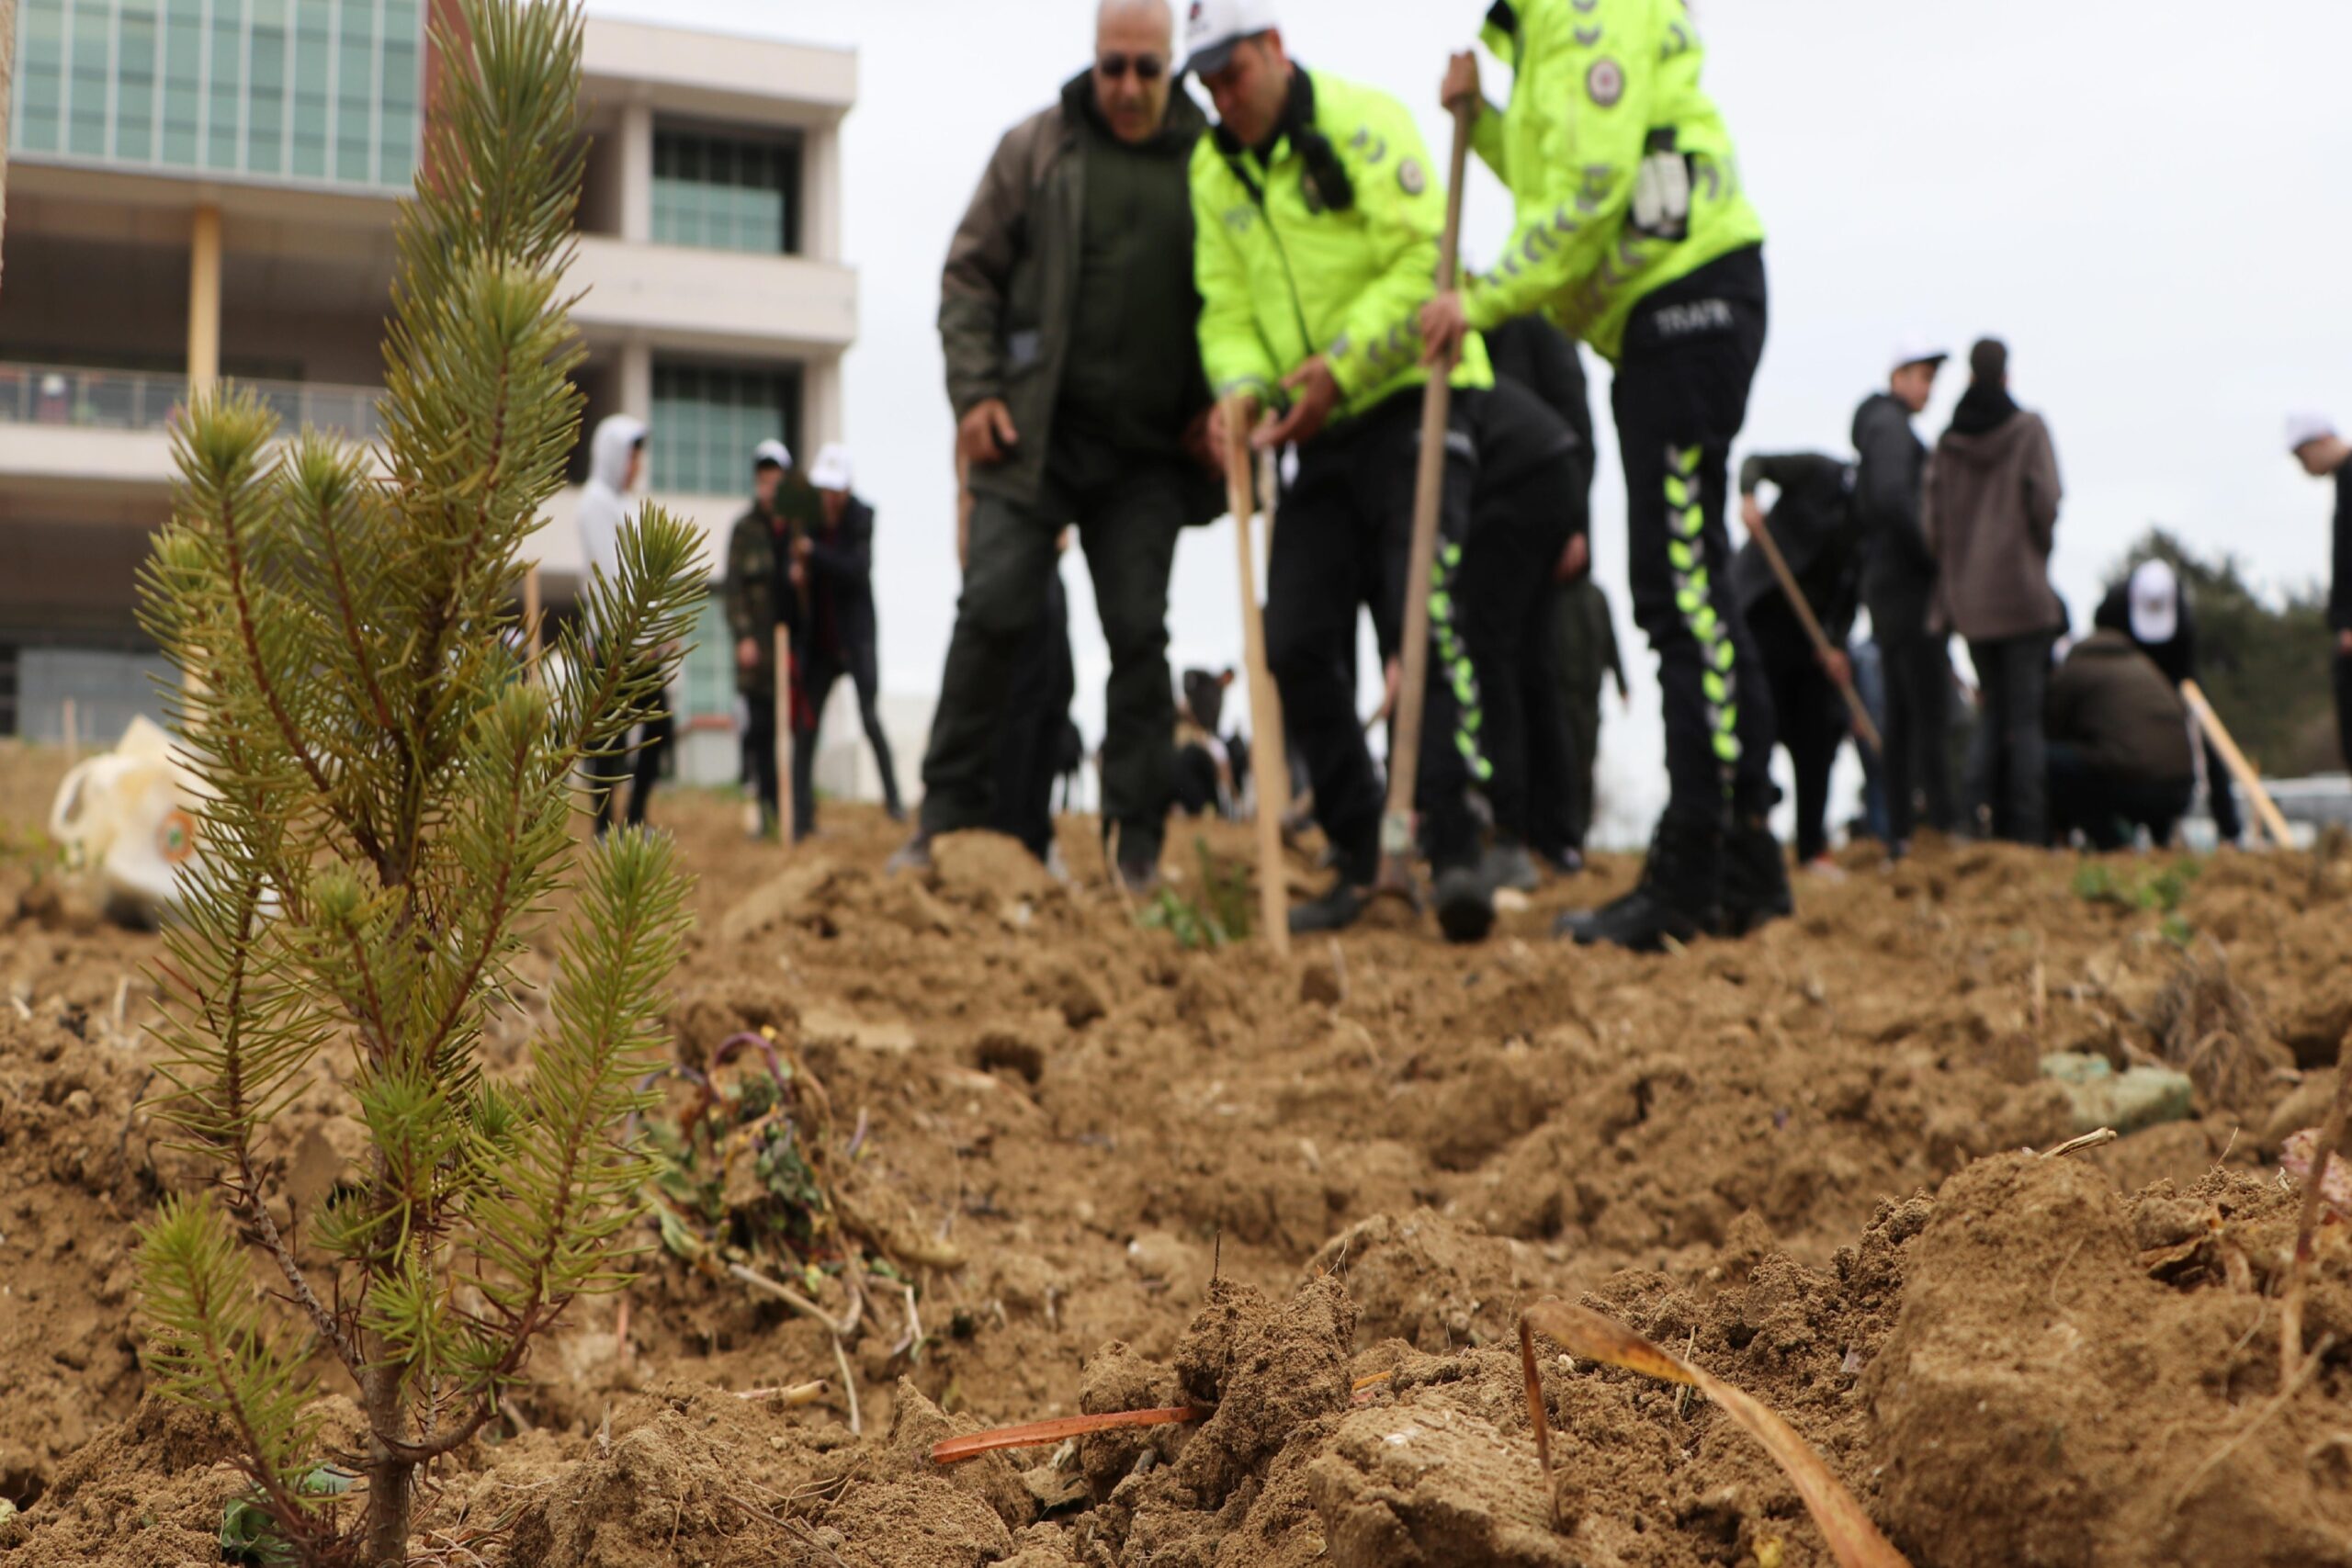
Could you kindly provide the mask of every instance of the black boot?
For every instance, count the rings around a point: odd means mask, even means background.
[[[1287,913],[1289,931],[1295,935],[1334,932],[1349,928],[1358,919],[1373,897],[1369,883],[1358,884],[1342,873],[1323,895],[1291,908]]]
[[[1492,886],[1480,864],[1474,863],[1459,863],[1438,872],[1434,881],[1434,900],[1439,925],[1448,941],[1457,943],[1474,943],[1484,940],[1494,924],[1495,913]]]
[[[1763,817],[1736,818],[1725,839],[1722,882],[1723,931],[1732,937],[1743,936],[1773,920],[1793,914],[1793,900],[1783,852]]]
[[[1724,837],[1720,824],[1713,819],[1679,818],[1670,813],[1661,818],[1654,833],[1640,883],[1629,893],[1595,910],[1568,912],[1558,920],[1555,932],[1584,945],[1609,943],[1639,952],[1661,951],[1668,940],[1684,943],[1718,930],[1723,915],[1719,905]]]

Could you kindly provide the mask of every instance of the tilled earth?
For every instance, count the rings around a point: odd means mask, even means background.
[[[698,923],[670,1010],[677,1053],[693,1064],[738,1031],[768,1027],[825,1082],[837,1121],[865,1122],[853,1167],[862,1193],[959,1265],[919,1273],[920,1336],[876,1319],[849,1348],[863,1433],[854,1435],[825,1330],[656,1250],[628,1296],[587,1304],[533,1360],[537,1389],[432,1479],[418,1545],[449,1564],[1814,1564],[1830,1561],[1792,1486],[1711,1402],[1548,1350],[1543,1368],[1558,1483],[1544,1494],[1516,1354],[1518,1307],[1552,1296],[1594,1305],[1763,1399],[1816,1447],[1917,1564],[2352,1564],[2352,1255],[2329,1224],[2304,1314],[2318,1365],[2282,1389],[2278,1301],[2296,1220],[2286,1140],[2322,1119],[2352,1012],[2352,861],[2338,850],[2209,860],[2171,912],[2133,900],[2172,862],[2116,858],[2097,898],[2071,859],[1980,846],[1931,847],[1890,874],[1857,855],[1844,882],[1804,881],[1799,916],[1749,940],[1649,959],[1563,948],[1545,935],[1556,909],[1622,888],[1624,863],[1547,889],[1470,951],[1396,920],[1275,960],[1254,942],[1192,951],[1112,890],[1089,821],[1065,822],[1066,886],[999,840],[950,840],[925,884],[882,876],[898,829],[849,807],[798,852],[745,843],[733,802],[680,791],[654,804],[699,874]],[[151,1127],[153,937],[104,927],[29,846],[59,761],[0,751],[0,1557],[13,1564],[218,1562],[221,1507],[242,1489],[217,1431],[143,1393],[131,1260],[141,1219],[199,1174]],[[2076,1131],[2072,1103],[2038,1062],[2061,1050],[2188,1069],[2196,1114],[2063,1159],[2036,1156]],[[931,1444],[988,1425],[1177,1403],[1213,1407],[1210,1418],[935,1467]],[[359,1147],[329,1065],[277,1130],[285,1189],[299,1210],[325,1196]],[[1196,837],[1221,864],[1247,862],[1247,829],[1177,823],[1167,861],[1180,894],[1200,889]],[[529,1007],[491,1042],[505,1065],[528,1049]],[[737,1395],[826,1378],[815,1404]],[[330,1382],[329,1436],[355,1431],[356,1413]]]

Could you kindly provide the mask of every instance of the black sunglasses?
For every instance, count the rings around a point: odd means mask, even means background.
[[[1114,80],[1124,78],[1131,70],[1139,82],[1148,83],[1159,79],[1167,71],[1167,62],[1160,57],[1148,53],[1132,56],[1122,53],[1112,53],[1099,57],[1095,66],[1097,72]]]

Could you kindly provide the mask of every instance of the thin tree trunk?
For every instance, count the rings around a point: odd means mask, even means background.
[[[376,1354],[362,1379],[366,1412],[370,1430],[369,1458],[367,1464],[368,1494],[365,1562],[369,1568],[400,1568],[407,1562],[413,1464],[391,1451],[381,1439],[383,1435],[398,1436],[403,1427],[400,1372],[371,1335],[368,1348]]]

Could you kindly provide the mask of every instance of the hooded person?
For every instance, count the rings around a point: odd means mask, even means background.
[[[626,413],[610,415],[600,421],[591,437],[590,474],[576,513],[584,577],[579,600],[593,646],[604,634],[594,618],[598,597],[588,592],[588,581],[599,578],[608,586],[619,581],[619,529],[637,509],[633,492],[642,472],[648,427],[644,422]],[[645,719],[638,745],[627,822],[640,825],[673,733],[673,717],[666,705]],[[611,751],[590,757],[586,770],[594,804],[595,830],[601,837],[614,818],[613,797],[624,774],[631,772],[625,737]]]
[[[2046,842],[2046,763],[2041,717],[2052,642],[2066,622],[2047,574],[2063,491],[2051,435],[2040,415],[2018,407],[2007,389],[2007,345],[1987,337],[1970,351],[1972,379],[1929,462],[1922,503],[1922,532],[1939,568],[1929,632],[1956,631],[1967,640],[1983,699],[1987,750],[1987,791],[1995,836],[2030,845]]]
[[[2140,562],[2128,578],[2109,590],[2095,612],[2094,628],[2120,632],[2129,637],[2177,690],[2185,682],[2198,678],[2199,661],[2195,619],[2188,595],[2173,567],[2161,559]],[[2211,739],[2205,738],[2202,748],[2211,807],[2218,836],[2225,842],[2237,842],[2245,831],[2228,772]]]

